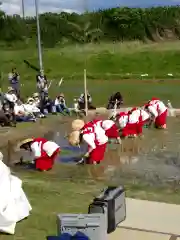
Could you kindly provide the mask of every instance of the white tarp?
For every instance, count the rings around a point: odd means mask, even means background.
[[[26,196],[22,188],[22,182],[19,178],[12,175],[11,174],[10,169],[1,161],[2,155],[0,152],[0,232],[4,232],[10,234],[14,234],[15,232],[15,227],[17,222],[29,216],[30,212],[32,209]]]

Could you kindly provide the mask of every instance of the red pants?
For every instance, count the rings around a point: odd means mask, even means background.
[[[143,131],[143,126],[144,126],[143,122],[139,123],[137,125],[137,135],[141,135]]]
[[[131,124],[128,123],[125,128],[123,128],[122,132],[122,136],[125,137],[129,136],[130,135],[134,135],[139,133],[137,132],[141,130],[137,130],[141,128],[140,127],[138,124],[139,123]]]
[[[41,157],[35,160],[35,168],[42,171],[46,171],[52,169],[52,168],[54,164],[54,162],[58,154],[59,154],[60,148],[56,150],[50,158],[48,155],[43,157]]]
[[[89,157],[88,160],[88,164],[93,164],[93,162],[99,163],[100,161],[104,160],[104,156],[106,149],[107,144],[105,143],[106,144],[98,145],[96,147],[96,149],[95,149],[91,152]]]
[[[114,124],[112,127],[106,130],[106,135],[107,137],[112,139],[116,138],[116,140],[119,136],[119,132],[117,126]]]
[[[139,121],[141,122],[137,123],[137,135],[141,135],[143,132],[143,126],[149,122],[149,119],[148,119],[144,121]]]
[[[166,124],[167,116],[167,110],[164,112],[159,116],[155,119],[155,125],[156,127],[160,127]]]

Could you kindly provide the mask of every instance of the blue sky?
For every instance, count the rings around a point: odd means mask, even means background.
[[[40,4],[40,11],[43,12],[58,12],[62,11],[73,12],[82,12],[86,5],[90,11],[91,10],[96,10],[100,8],[107,8],[119,6],[138,7],[146,7],[162,5],[175,5],[180,4],[180,0],[39,0]],[[21,1],[23,0],[1,0],[2,4],[0,8],[8,14],[21,14]],[[26,15],[31,16],[35,14],[34,4],[34,0],[24,0],[25,6],[25,11]]]

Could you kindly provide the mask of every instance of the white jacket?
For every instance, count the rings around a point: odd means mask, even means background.
[[[23,104],[25,111],[27,111],[29,113],[40,113],[40,109],[33,104]]]
[[[6,93],[5,96],[6,99],[11,102],[15,103],[17,100],[17,96],[14,94],[12,94]]]
[[[0,200],[0,232],[4,232],[9,234],[13,234],[15,233],[15,229],[16,223],[29,216],[30,212],[32,208],[22,188],[22,182],[19,178],[12,175],[11,174],[10,170],[1,160],[0,163],[0,191],[1,195]]]

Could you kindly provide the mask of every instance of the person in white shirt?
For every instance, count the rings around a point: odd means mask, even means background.
[[[9,102],[13,103],[16,103],[17,99],[18,99],[15,93],[15,91],[12,87],[8,87],[8,90],[6,94],[5,93],[5,97]]]
[[[39,93],[34,93],[32,97],[34,101],[34,106],[38,107],[39,109],[40,107],[40,98]]]
[[[47,171],[51,169],[52,169],[53,166],[55,161],[60,152],[60,146],[54,142],[52,141],[50,141],[44,138],[29,138],[24,140],[19,144],[19,148],[31,152],[33,156],[35,164],[35,169],[42,171]]]
[[[7,93],[4,94],[4,100],[5,100],[3,104],[3,109],[5,113],[7,113],[9,119],[11,118],[14,125],[15,127],[16,123],[16,120],[14,112],[14,108],[15,104],[16,103],[18,99],[15,91],[12,87],[8,87],[8,89]]]
[[[56,112],[62,113],[64,116],[66,112],[69,116],[70,115],[70,111],[66,105],[65,98],[63,93],[60,93],[56,98],[54,104],[56,108]]]
[[[28,112],[26,110],[23,105],[23,103],[19,100],[18,100],[15,105],[14,108],[14,112],[16,119],[17,122],[35,122],[36,120],[37,119]]]
[[[34,99],[32,98],[28,98],[27,101],[27,103],[23,104],[24,108],[26,112],[30,113],[30,115],[34,115],[34,117],[38,117],[41,118],[46,117],[41,113],[39,108],[35,106],[34,101]]]
[[[88,145],[88,150],[84,156],[79,162],[79,163],[83,162],[82,163],[86,162],[88,164],[98,164],[105,159],[104,158],[108,140],[108,138],[106,135],[105,131],[102,127],[97,125],[92,122],[85,123],[83,120],[77,119],[72,122],[72,128],[73,132],[70,134],[68,139],[70,144],[73,146],[77,146],[78,145],[83,141]]]
[[[162,129],[166,129],[167,116],[168,112],[167,107],[165,105],[159,98],[153,97],[148,103],[144,105],[144,109],[150,113],[153,116],[155,128]]]
[[[48,94],[48,88],[47,84],[48,84],[46,75],[45,75],[43,70],[40,70],[39,74],[36,76],[37,86],[38,91],[40,95],[41,100],[43,100],[45,94]]]

